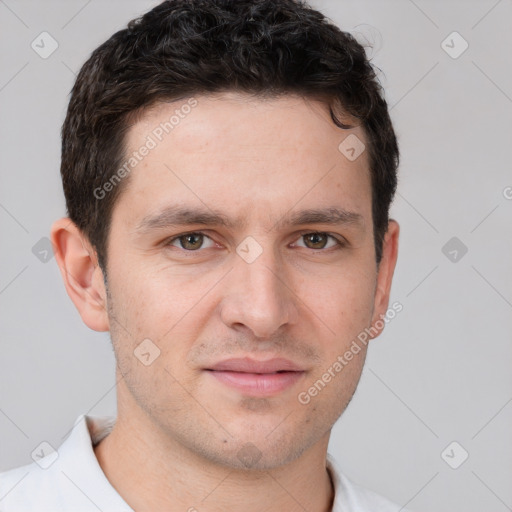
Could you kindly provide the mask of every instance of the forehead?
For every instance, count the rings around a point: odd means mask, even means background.
[[[336,141],[345,137],[350,133],[337,127],[331,119],[328,105],[317,100],[293,95],[274,97],[262,97],[230,91],[221,93],[193,97],[167,103],[157,103],[140,113],[136,121],[127,132],[127,148],[134,149],[148,136],[154,139],[158,145],[174,143],[179,152],[198,154],[223,147],[229,151],[226,157],[235,151],[237,158],[242,158],[243,154],[259,153],[262,149],[273,150],[292,150],[296,155],[307,154],[315,156],[312,150],[315,145],[318,152],[327,151],[333,154],[338,154],[338,145]],[[345,115],[340,119],[345,123],[355,127],[351,132],[355,133],[363,140],[365,135],[357,120]],[[207,146],[213,143],[217,144],[214,148]]]
[[[343,131],[332,122],[327,105],[318,101],[289,96],[267,99],[231,92],[220,94],[194,97],[170,103],[160,103],[143,113],[129,129],[126,138],[127,158],[145,146],[150,147],[130,173],[129,181],[119,200],[130,208],[124,213],[133,218],[147,215],[148,211],[166,207],[175,200],[189,205],[222,207],[227,215],[231,213],[248,218],[258,213],[279,216],[299,203],[302,208],[331,207],[337,203],[345,209],[358,210],[363,216],[370,211],[371,184],[366,151],[352,162],[338,148],[348,135],[355,136],[363,143],[366,138],[361,127]],[[357,120],[345,118],[343,122],[356,125]]]

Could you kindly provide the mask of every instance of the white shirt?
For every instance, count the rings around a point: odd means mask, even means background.
[[[30,464],[0,473],[0,512],[134,512],[108,481],[99,464],[92,447],[100,442],[113,428],[116,418],[80,415],[76,421],[73,430],[57,451],[53,451],[49,444],[42,444],[33,454],[34,462]],[[333,482],[335,494],[332,512],[408,512],[398,505],[375,493],[350,481],[338,468],[332,456],[328,454],[326,464]]]

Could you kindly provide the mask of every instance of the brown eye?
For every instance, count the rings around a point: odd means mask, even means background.
[[[308,247],[314,249],[321,249],[325,247],[327,243],[328,235],[321,233],[311,233],[303,236],[303,237]]]
[[[202,248],[205,241],[205,239],[210,240],[210,238],[205,235],[201,233],[187,233],[174,238],[170,241],[168,245],[174,246],[178,248],[184,249],[188,251],[196,251]]]
[[[336,246],[343,246],[343,244],[333,236],[326,233],[320,232],[314,232],[310,233],[302,234],[301,239],[304,243],[306,248],[319,250],[324,249],[329,249]]]
[[[190,250],[195,250],[200,248],[202,244],[203,240],[203,235],[199,234],[193,234],[188,234],[183,236],[179,238],[181,246],[185,249]]]

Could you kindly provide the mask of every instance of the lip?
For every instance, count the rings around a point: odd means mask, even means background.
[[[296,384],[305,374],[305,370],[298,365],[289,360],[281,358],[277,358],[264,361],[259,361],[249,358],[238,358],[222,361],[217,363],[210,368],[204,369],[214,378],[222,383],[247,395],[254,396],[270,396],[282,392]]]
[[[304,369],[290,360],[282,358],[275,358],[264,361],[260,361],[247,357],[243,358],[234,358],[218,362],[207,370],[220,371],[225,371],[267,374],[281,371],[304,371]]]

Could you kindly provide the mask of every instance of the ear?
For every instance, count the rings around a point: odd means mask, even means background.
[[[98,264],[96,252],[87,239],[73,222],[68,218],[62,218],[53,223],[51,230],[51,238],[57,263],[60,269],[67,292],[77,309],[84,323],[90,328],[96,331],[109,331],[109,326],[107,310],[106,292],[102,270]]]
[[[372,318],[372,332],[377,331],[377,334],[371,336],[372,339],[380,335],[384,328],[385,323],[382,319],[385,315],[388,308],[391,285],[398,254],[399,225],[395,220],[390,219],[383,243],[383,247],[382,258],[378,268],[377,279],[374,301],[374,308]]]

